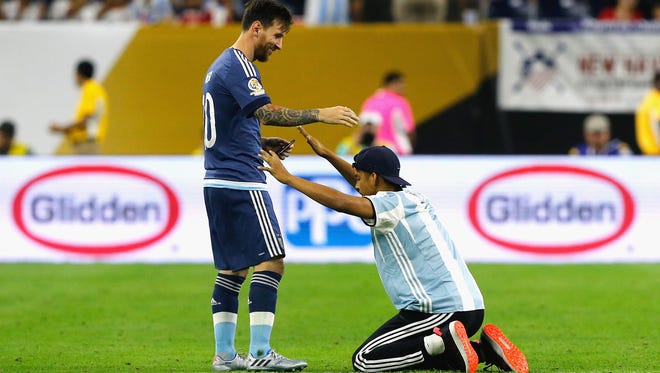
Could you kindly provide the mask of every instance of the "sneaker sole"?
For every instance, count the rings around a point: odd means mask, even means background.
[[[479,362],[477,353],[474,350],[471,345],[464,326],[461,322],[455,321],[450,324],[449,329],[451,336],[459,350],[460,353],[465,363],[466,369],[466,373],[472,373],[476,372]]]
[[[269,367],[249,367],[244,370],[251,371],[271,371],[286,372],[301,371],[307,367],[307,365],[302,366],[292,367],[287,368]]]
[[[502,359],[507,366],[511,369],[509,370],[519,373],[528,373],[529,371],[528,364],[525,356],[522,351],[517,348],[504,334],[496,325],[488,324],[483,327],[483,335],[484,339]]]

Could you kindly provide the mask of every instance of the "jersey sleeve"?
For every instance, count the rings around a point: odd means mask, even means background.
[[[247,116],[252,116],[256,109],[271,102],[270,98],[263,87],[260,75],[254,66],[249,62],[237,59],[231,65],[227,88],[238,103],[243,113]]]
[[[387,230],[391,229],[397,225],[399,221],[405,217],[403,205],[398,195],[394,193],[385,192],[370,196],[366,196],[372,203],[375,213],[375,219],[363,220],[366,224],[371,226],[377,230]]]

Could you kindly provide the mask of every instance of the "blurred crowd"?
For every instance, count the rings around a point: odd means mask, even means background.
[[[660,0],[281,0],[294,14],[298,23],[309,25],[343,24],[369,22],[419,23],[452,22],[474,23],[486,19],[510,18],[515,19],[593,19],[630,21],[660,19]],[[147,23],[163,23],[206,24],[221,25],[239,22],[247,0],[0,0],[0,20],[50,20],[113,21],[117,22],[136,21]]]

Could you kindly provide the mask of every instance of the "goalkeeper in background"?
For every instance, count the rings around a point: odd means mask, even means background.
[[[525,356],[503,333],[496,325],[484,325],[479,341],[470,341],[469,337],[476,334],[481,328],[484,318],[484,301],[478,286],[458,250],[437,216],[433,207],[425,196],[405,187],[411,184],[399,176],[400,163],[396,154],[385,146],[366,147],[356,155],[352,165],[328,149],[299,126],[299,130],[316,153],[331,163],[339,172],[363,197],[345,194],[331,188],[291,175],[273,151],[261,150],[260,157],[268,164],[259,168],[270,173],[279,181],[292,187],[325,206],[337,211],[360,217],[371,229],[376,265],[385,290],[399,312],[373,333],[355,352],[352,359],[353,367],[359,371],[391,371],[425,369],[456,370],[473,373],[481,361],[506,371],[529,372]]]

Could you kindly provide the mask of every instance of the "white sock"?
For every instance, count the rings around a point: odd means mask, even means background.
[[[445,351],[445,346],[442,337],[436,334],[432,334],[423,338],[424,342],[425,349],[429,355],[434,356],[441,354]]]

